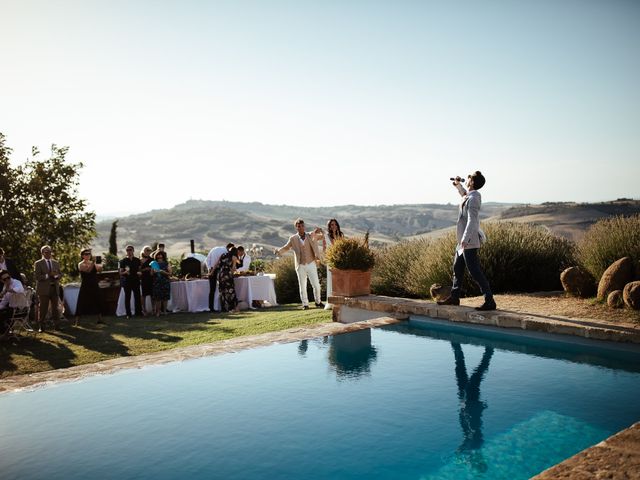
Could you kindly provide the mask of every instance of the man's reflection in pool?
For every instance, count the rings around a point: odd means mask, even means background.
[[[480,451],[483,443],[482,426],[482,413],[487,406],[485,402],[480,401],[480,384],[489,366],[494,350],[490,347],[486,347],[479,365],[475,369],[469,378],[465,362],[464,351],[459,343],[451,342],[455,360],[455,371],[458,390],[458,396],[460,404],[459,419],[463,434],[463,441],[456,451],[478,471],[486,471],[487,465]]]

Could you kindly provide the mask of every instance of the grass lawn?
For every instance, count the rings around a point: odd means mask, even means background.
[[[157,318],[153,317],[135,318],[128,320],[123,317],[103,317],[106,325],[95,324],[97,317],[83,317],[77,327],[63,322],[63,330],[26,336],[16,343],[0,342],[0,378],[92,363],[116,357],[137,355],[193,345],[214,342],[234,337],[258,334],[300,326],[331,321],[331,311],[312,309],[303,312],[298,304],[281,306],[257,311],[247,311],[235,314],[187,313],[177,313]]]

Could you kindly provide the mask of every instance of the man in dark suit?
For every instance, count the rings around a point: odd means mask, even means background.
[[[59,281],[61,277],[61,272],[59,263],[52,258],[52,250],[50,246],[46,245],[41,248],[42,258],[34,263],[34,270],[36,281],[36,293],[39,298],[39,332],[44,331],[44,322],[48,312],[49,304],[51,305],[52,317],[54,324],[54,328],[58,329],[60,317],[59,312]]]
[[[140,259],[134,256],[134,247],[128,244],[125,249],[127,256],[120,260],[119,265],[121,284],[124,289],[125,297],[125,306],[127,318],[131,318],[131,296],[133,292],[135,313],[136,316],[142,316],[141,289],[140,279],[142,275],[141,268],[141,263]]]
[[[4,270],[8,271],[11,277],[22,282],[21,278],[20,273],[15,265],[13,261],[5,256],[5,251],[0,247],[0,270]]]

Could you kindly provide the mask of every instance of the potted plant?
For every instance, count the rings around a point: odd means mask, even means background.
[[[357,238],[345,238],[337,239],[327,250],[325,259],[331,270],[332,280],[332,291],[333,295],[350,297],[370,294],[371,272],[375,262],[374,252],[370,249],[368,241],[369,233],[367,232],[363,239]]]

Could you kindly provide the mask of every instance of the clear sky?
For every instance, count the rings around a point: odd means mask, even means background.
[[[447,178],[480,169],[487,178],[482,200],[507,202],[594,201],[640,196],[640,1],[628,0],[489,0],[485,1],[321,0],[174,0],[0,0],[0,131],[6,134],[15,164],[27,159],[34,144],[46,155],[50,144],[70,146],[69,161],[83,161],[80,193],[99,215],[167,208],[192,198],[313,206],[457,202],[457,195]]]

